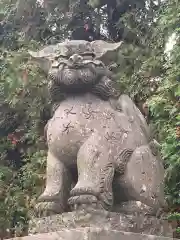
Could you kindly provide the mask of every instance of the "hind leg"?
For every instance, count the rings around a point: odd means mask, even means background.
[[[112,207],[113,203],[112,183],[114,175],[114,168],[113,164],[110,160],[107,144],[102,137],[98,134],[93,134],[81,147],[78,153],[77,159],[78,177],[78,181],[75,187],[71,191],[71,197],[69,200],[69,205],[79,205],[86,204],[99,206],[108,209]]]
[[[147,145],[136,148],[128,162],[126,168],[124,175],[118,179],[119,183],[119,186],[121,186],[125,189],[127,194],[127,198],[130,202],[125,204],[126,211],[129,204],[129,209],[135,207],[130,206],[131,205],[135,206],[140,209],[144,209],[150,211],[154,214],[161,208],[164,207],[165,202],[164,199],[164,185],[163,181],[164,177],[164,169],[160,159],[156,156],[153,155],[151,150],[148,145]]]
[[[48,153],[47,162],[47,173],[46,186],[45,190],[38,200],[38,204],[36,206],[36,210],[39,215],[45,214],[43,215],[49,215],[52,213],[60,213],[64,212],[67,206],[67,201],[69,196],[71,181],[71,177],[69,172],[61,161],[58,159],[49,151]]]

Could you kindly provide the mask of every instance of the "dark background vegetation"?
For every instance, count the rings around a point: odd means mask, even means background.
[[[116,73],[116,77],[120,90],[130,95],[140,108],[145,102],[148,106],[150,113],[148,117],[156,138],[161,144],[161,152],[166,172],[166,196],[169,206],[170,219],[176,224],[176,237],[178,237],[180,216],[180,110],[180,10],[180,0],[157,1],[149,0],[48,0],[41,1],[33,0],[0,0],[0,6],[0,143],[0,237],[5,238],[13,236],[21,236],[27,233],[28,220],[33,216],[33,206],[44,185],[46,158],[46,146],[43,134],[43,128],[50,116],[50,104],[47,93],[45,76],[34,65],[27,54],[28,49],[36,49],[43,45],[56,43],[65,39],[82,39],[90,41],[101,39],[109,41],[124,41],[124,45],[118,56]],[[169,55],[165,53],[165,48],[169,38],[174,33],[176,37],[176,43]]]

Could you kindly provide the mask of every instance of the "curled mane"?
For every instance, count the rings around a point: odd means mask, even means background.
[[[119,92],[116,87],[114,81],[106,75],[106,71],[105,67],[101,73],[99,73],[97,67],[93,68],[93,64],[90,69],[89,71],[89,67],[83,71],[82,69],[78,73],[82,75],[82,78],[79,78],[76,69],[72,69],[70,75],[65,77],[61,71],[57,72],[57,71],[53,73],[53,72],[50,73],[48,79],[49,79],[49,83],[48,88],[52,102],[57,102],[61,101],[66,98],[70,95],[78,95],[86,93],[91,93],[99,97],[104,100],[108,100],[110,98],[116,98],[120,96]],[[72,74],[76,75],[77,73],[77,77],[72,78]]]

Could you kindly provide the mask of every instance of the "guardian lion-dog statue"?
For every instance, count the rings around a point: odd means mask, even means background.
[[[32,58],[44,71],[47,75],[49,92],[54,108],[54,112],[52,118],[48,121],[45,132],[46,134],[48,147],[46,188],[38,200],[36,208],[39,212],[44,211],[47,215],[52,214],[62,213],[71,209],[79,209],[88,207],[104,209],[109,211],[113,211],[118,209],[123,211],[123,205],[127,211],[136,207],[136,211],[146,211],[150,214],[156,214],[159,208],[163,207],[165,203],[164,198],[164,168],[158,152],[158,143],[152,139],[149,128],[143,116],[140,111],[128,96],[124,94],[120,95],[117,89],[114,78],[109,66],[114,61],[123,43],[109,43],[99,40],[92,42],[71,40],[67,40],[62,43],[46,47],[37,52],[28,51]]]

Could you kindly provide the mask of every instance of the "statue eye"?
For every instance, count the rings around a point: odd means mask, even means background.
[[[96,55],[92,52],[87,52],[80,55],[85,56],[90,56],[94,58],[95,56]]]
[[[54,59],[54,60],[58,60],[59,56],[55,56]]]
[[[83,60],[83,57],[80,55],[74,54],[74,55],[69,58],[69,59],[71,62]]]
[[[100,67],[105,67],[103,63],[101,61],[99,64]]]
[[[80,55],[82,56],[84,60],[91,60],[96,56],[94,54],[90,52],[91,53],[85,53]]]
[[[54,58],[56,61],[60,59],[68,59],[68,57],[64,55],[59,55]]]
[[[72,55],[69,59],[69,60],[73,62],[73,57]]]
[[[78,60],[82,60],[83,58],[83,57],[79,55],[77,58]]]

